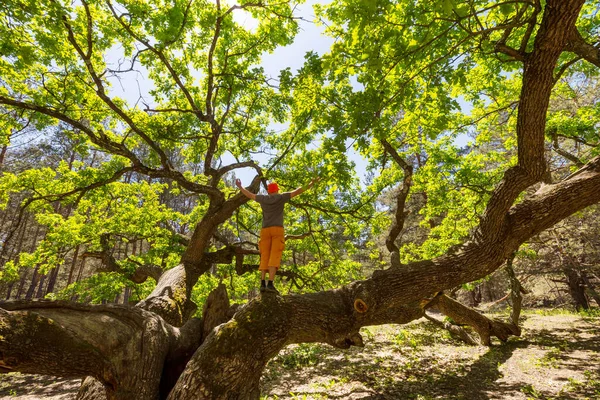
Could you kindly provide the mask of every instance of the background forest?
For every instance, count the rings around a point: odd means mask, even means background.
[[[290,343],[323,342],[342,348],[361,345],[360,327],[390,323],[408,323],[434,307],[449,318],[440,325],[471,344],[520,334],[519,307],[568,307],[594,315],[600,306],[600,227],[598,171],[600,149],[600,7],[595,1],[573,0],[460,1],[348,0],[314,4],[313,21],[332,42],[327,52],[307,51],[301,68],[267,72],[262,58],[292,43],[307,18],[298,14],[296,1],[117,1],[7,0],[0,5],[0,241],[0,299],[11,300],[0,313],[6,333],[33,314],[42,316],[31,324],[55,321],[71,335],[111,355],[102,371],[56,372],[64,376],[91,376],[108,398],[126,398],[134,392],[145,398],[192,398],[196,393],[257,399],[261,370],[280,348]],[[241,195],[233,183],[237,177],[255,194],[273,179],[287,192],[307,183],[316,175],[320,183],[286,206],[286,245],[278,285],[282,298],[262,300],[258,291],[258,239],[261,223],[260,206]],[[133,362],[153,364],[144,385],[118,362],[125,356],[74,329],[76,319],[90,312],[90,331],[102,329],[102,315],[116,313],[114,331],[131,339],[125,347],[153,338],[153,347]],[[241,351],[244,335],[255,339],[252,328],[266,332],[279,321],[271,310],[289,310],[277,344],[260,343],[260,357]],[[56,371],[28,359],[24,351],[0,363],[28,372],[51,373]],[[508,322],[494,323],[462,305],[484,309],[514,307]],[[122,83],[141,78],[148,87],[125,95]],[[219,375],[230,363],[244,365],[240,378]],[[119,318],[141,318],[145,329],[123,328]],[[83,384],[79,398],[101,398],[86,393],[93,382]],[[53,310],[63,306],[74,312],[70,317]],[[15,350],[10,334],[0,345]],[[34,299],[56,300],[50,305],[28,302]]]

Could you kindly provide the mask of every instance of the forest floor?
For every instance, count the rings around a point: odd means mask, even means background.
[[[503,399],[600,399],[600,319],[557,310],[524,312],[522,337],[513,337],[505,344],[495,343],[491,348],[464,345],[424,319],[405,325],[387,325],[362,329],[366,347],[341,350],[319,344],[305,344],[289,346],[270,362],[261,381],[263,400],[288,399],[422,399]],[[12,373],[0,376],[0,399],[26,400],[41,399],[65,400],[74,398],[80,381]]]

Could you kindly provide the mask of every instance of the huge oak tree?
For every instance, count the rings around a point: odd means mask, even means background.
[[[104,268],[138,282],[157,282],[135,307],[49,302],[6,302],[0,309],[0,370],[85,378],[78,398],[142,399],[259,398],[259,379],[268,360],[290,343],[323,342],[341,348],[362,344],[359,328],[370,325],[408,322],[424,315],[426,307],[436,307],[457,321],[473,325],[484,343],[519,333],[517,325],[487,320],[440,293],[444,290],[487,276],[509,259],[522,243],[572,214],[600,201],[600,158],[597,154],[598,114],[584,108],[569,116],[550,103],[567,77],[594,77],[600,64],[597,5],[583,0],[464,1],[344,0],[315,10],[335,42],[327,54],[307,53],[304,67],[295,73],[285,69],[275,81],[259,67],[261,55],[291,42],[298,28],[293,4],[283,1],[229,3],[197,0],[168,2],[117,1],[8,0],[1,5],[0,103],[4,145],[15,131],[31,124],[42,134],[58,127],[77,142],[82,155],[99,151],[103,161],[95,165],[62,165],[57,169],[34,169],[2,176],[0,199],[5,203],[16,193],[24,197],[10,229],[3,233],[2,259],[26,213],[32,213],[49,231],[36,250],[4,265],[4,279],[20,266],[56,264],[65,249],[85,241]],[[393,187],[396,204],[389,219],[383,213],[370,221],[376,230],[386,230],[390,267],[332,290],[257,297],[242,307],[230,308],[223,285],[211,293],[199,318],[192,298],[195,284],[217,263],[232,264],[241,275],[253,266],[245,260],[255,252],[242,234],[252,213],[246,198],[232,188],[230,175],[242,167],[256,171],[248,190],[258,191],[265,177],[276,178],[291,188],[307,179],[307,170],[325,176],[323,190],[296,204],[295,224],[311,235],[345,224],[344,235],[358,234],[348,218],[377,207],[373,200],[381,191]],[[429,225],[428,238],[416,246],[402,239],[406,204],[415,196],[423,197],[422,220]],[[128,235],[152,237],[152,248],[141,258],[116,260],[110,251],[116,240]],[[346,150],[350,146],[364,155],[377,175],[363,194],[358,193]],[[574,142],[588,148],[566,174],[550,170],[547,156],[550,146],[569,163],[567,144]],[[153,85],[133,103],[117,96],[119,81],[140,74]],[[159,201],[165,191],[172,196],[194,196],[195,207],[184,216]],[[234,13],[250,12],[258,26],[247,30],[235,22]],[[454,141],[466,131],[477,139],[469,151],[460,151]],[[58,203],[72,208],[68,217],[55,212]],[[282,131],[271,129],[273,122],[286,124]]]

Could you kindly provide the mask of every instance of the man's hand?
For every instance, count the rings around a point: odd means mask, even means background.
[[[236,179],[235,183],[242,193],[244,195],[249,198],[254,200],[256,199],[256,195],[253,193],[252,193],[243,187],[240,179]]]

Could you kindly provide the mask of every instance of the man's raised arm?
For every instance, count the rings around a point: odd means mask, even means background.
[[[245,196],[253,200],[256,200],[256,194],[253,193],[249,191],[242,186],[241,181],[240,179],[236,179],[236,185]]]
[[[290,193],[290,197],[292,198],[301,194],[312,187],[316,183],[321,179],[318,177],[314,177],[309,184],[306,185],[298,188],[291,192]]]

